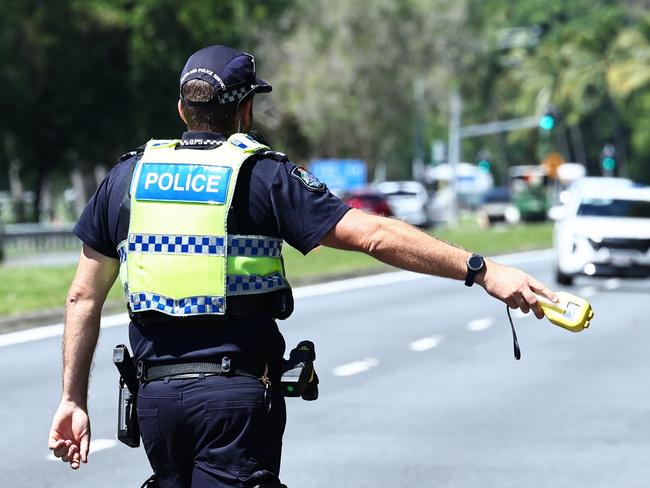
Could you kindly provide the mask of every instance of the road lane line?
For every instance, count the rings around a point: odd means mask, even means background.
[[[62,335],[63,331],[63,324],[52,325],[40,327],[4,334],[0,334],[0,347],[18,344]],[[128,314],[124,313],[120,314],[102,317],[100,328],[107,328],[127,324],[129,321]]]
[[[598,291],[596,287],[592,286],[586,286],[580,289],[580,296],[585,298],[589,298],[595,295]]]
[[[613,278],[606,280],[603,285],[603,287],[607,290],[612,290],[616,289],[620,287],[621,283],[620,279],[616,278]]]
[[[489,328],[493,325],[494,321],[494,317],[485,317],[470,321],[467,325],[467,330],[475,332],[484,330]]]
[[[425,337],[414,341],[409,344],[409,349],[416,352],[422,352],[436,347],[444,340],[444,336],[440,335],[434,335],[429,337]]]
[[[104,450],[114,447],[118,445],[118,440],[114,439],[104,439],[100,438],[100,439],[91,440],[89,447],[89,454],[95,453]],[[60,459],[54,456],[53,452],[50,452],[47,457],[47,460],[52,461],[60,461]]]
[[[333,369],[332,374],[336,376],[346,377],[361,373],[367,371],[373,367],[378,366],[379,360],[375,358],[366,358],[363,360],[357,361],[345,364],[337,367]]]
[[[512,310],[511,308],[511,314],[513,318],[521,319],[526,318],[530,318],[534,317],[534,314],[529,312],[530,313],[525,313],[518,309]]]
[[[296,288],[293,291],[295,299],[306,298],[348,291],[370,287],[379,286],[430,278],[432,276],[404,271],[397,271],[324,283]],[[59,336],[63,334],[63,324],[59,323],[10,333],[0,334],[0,347],[8,346]],[[554,255],[553,250],[547,248],[546,250],[534,251],[503,255],[491,258],[502,264],[513,265],[543,261],[551,259]],[[128,315],[123,313],[102,317],[102,327],[110,327],[129,324]]]

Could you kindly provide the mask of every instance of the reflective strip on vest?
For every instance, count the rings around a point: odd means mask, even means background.
[[[153,310],[173,316],[226,314],[226,296],[265,293],[290,286],[285,278],[281,254],[282,240],[269,236],[227,235],[226,223],[240,167],[250,155],[266,147],[242,134],[235,134],[216,149],[200,150],[178,148],[178,141],[150,141],[134,172],[131,184],[131,215],[128,237],[117,249],[120,260],[120,277],[124,285],[125,294],[133,312]]]
[[[224,236],[218,236],[158,235],[154,234],[128,234],[128,252],[144,252],[169,254],[173,253],[186,254],[204,254],[218,256],[234,256],[265,257],[280,258],[283,240],[264,236],[233,235],[228,236],[228,246],[226,251],[224,247]],[[121,262],[123,253],[126,260],[126,240],[118,248]]]
[[[158,311],[170,315],[177,316],[182,316],[204,314],[216,314],[223,313],[225,309],[225,299],[222,297],[190,297],[177,300],[152,293],[146,292],[134,293],[129,295],[129,303],[133,312],[152,311]]]

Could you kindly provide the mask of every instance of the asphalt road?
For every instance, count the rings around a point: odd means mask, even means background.
[[[320,400],[312,403],[290,398],[281,477],[290,488],[430,487],[479,488],[498,487],[645,488],[650,485],[650,393],[648,385],[650,330],[645,307],[650,291],[650,281],[578,280],[572,291],[589,297],[597,314],[590,329],[577,335],[530,317],[515,317],[523,358],[515,362],[505,308],[477,287],[466,289],[461,283],[405,274],[369,278],[371,287],[364,281],[299,290],[296,314],[281,325],[290,348],[303,338],[316,342],[317,366],[321,380]],[[59,461],[50,460],[46,446],[47,434],[60,391],[60,337],[52,330],[53,337],[0,347],[0,427],[2,434],[1,487],[136,487],[151,473],[142,449],[134,450],[115,443],[116,374],[111,363],[111,347],[128,339],[125,325],[102,328],[89,396],[94,442],[89,464],[74,473]],[[519,266],[551,285],[552,260],[547,253],[516,258]]]

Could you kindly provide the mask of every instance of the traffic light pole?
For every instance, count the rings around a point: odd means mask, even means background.
[[[461,157],[461,145],[462,139],[532,128],[539,127],[539,116],[527,117],[492,122],[462,127],[461,122],[462,101],[458,90],[454,89],[450,94],[449,100],[450,110],[449,122],[448,161],[451,171],[449,186],[451,191],[450,214],[450,226],[454,227],[458,226],[457,170]]]

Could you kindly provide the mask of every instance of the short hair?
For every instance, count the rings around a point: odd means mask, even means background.
[[[232,102],[227,104],[191,105],[186,102],[208,102],[214,99],[216,95],[216,89],[209,83],[199,79],[193,79],[182,85],[181,92],[181,105],[188,129],[194,131],[205,131],[226,133],[233,129],[237,108],[237,102]]]

